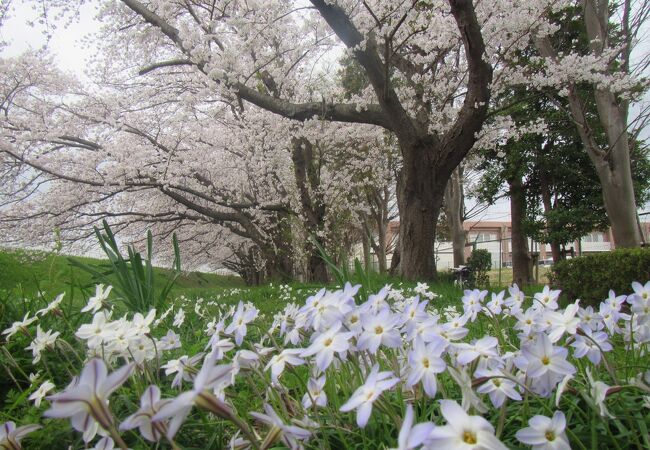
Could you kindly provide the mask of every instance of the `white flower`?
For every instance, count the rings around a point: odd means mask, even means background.
[[[624,295],[616,296],[615,292],[610,288],[609,293],[607,300],[606,298],[603,303],[607,304],[612,310],[620,311],[622,305],[626,300],[628,296]]]
[[[176,327],[181,327],[184,322],[185,318],[185,314],[183,309],[181,307],[176,314],[175,314],[173,323],[172,325]]]
[[[578,314],[581,320],[581,324],[580,326],[583,330],[587,328],[594,330],[598,330],[603,329],[604,325],[602,321],[602,317],[596,312],[594,310],[592,306],[588,306],[585,308],[580,308]]]
[[[155,318],[156,311],[157,310],[153,309],[148,312],[147,316],[144,316],[140,313],[136,313],[133,318],[130,325],[136,334],[140,334],[142,335],[150,333],[150,326],[153,322]]]
[[[226,353],[235,348],[234,343],[229,339],[219,339],[219,334],[214,334],[206,346],[206,350],[209,346],[211,348],[211,352],[210,356],[216,360],[222,360]]]
[[[8,343],[10,338],[20,330],[25,330],[27,327],[38,319],[36,316],[30,318],[29,316],[30,312],[28,311],[25,315],[22,321],[17,321],[13,322],[11,326],[3,331],[2,334],[7,334],[6,339]],[[8,423],[13,423],[12,421]]]
[[[108,436],[105,436],[98,441],[92,449],[93,450],[113,450],[115,446],[114,442],[112,438]]]
[[[429,422],[421,423],[413,426],[414,418],[414,413],[412,405],[408,404],[399,434],[398,439],[398,447],[390,450],[408,450],[416,448],[424,443],[428,438],[431,432],[434,428],[434,424]]]
[[[607,303],[601,303],[599,307],[599,313],[602,318],[604,324],[610,334],[617,333],[621,331],[618,324],[619,320],[629,320],[630,318],[629,314],[621,313],[620,311],[613,308]]]
[[[488,292],[485,290],[481,291],[477,289],[471,290],[465,290],[462,299],[464,311],[466,316],[472,321],[476,320],[477,314],[482,311],[482,303]]]
[[[159,441],[161,437],[167,433],[167,424],[163,421],[152,421],[153,416],[159,411],[161,407],[171,401],[169,400],[161,400],[161,395],[160,390],[156,385],[151,385],[143,393],[140,400],[140,407],[138,411],[123,421],[119,428],[121,430],[129,430],[137,427],[144,438],[150,441],[155,442]]]
[[[475,373],[475,377],[487,377],[491,378],[477,388],[477,392],[483,394],[487,393],[491,401],[495,408],[500,408],[507,397],[517,401],[523,400],[520,394],[516,389],[517,384],[510,379],[506,378],[501,370],[478,369]]]
[[[93,314],[100,310],[105,304],[112,289],[112,286],[108,286],[104,291],[104,284],[96,285],[96,291],[95,296],[90,297],[86,306],[80,310],[83,312],[92,312]]]
[[[507,288],[510,295],[505,301],[505,305],[509,308],[509,314],[514,315],[520,312],[522,308],[521,307],[525,298],[524,292],[519,289],[518,285],[515,282],[511,287]]]
[[[611,351],[613,348],[608,339],[608,335],[602,331],[593,332],[588,327],[582,330],[585,336],[577,335],[575,337],[575,341],[570,344],[574,349],[574,357],[579,358],[586,356],[594,365],[598,365],[601,360],[602,352]]]
[[[526,375],[532,381],[532,389],[537,393],[543,396],[549,395],[554,386],[566,375],[572,375],[577,369],[566,360],[568,353],[567,348],[553,346],[549,338],[541,332],[537,337],[536,342],[532,344],[522,346],[521,351],[522,357],[516,360],[519,368],[526,371]]]
[[[278,383],[278,378],[284,370],[286,364],[289,364],[293,366],[305,364],[305,361],[297,356],[304,350],[300,349],[285,349],[279,354],[272,357],[264,370],[271,369],[271,378],[274,383]]]
[[[517,330],[521,330],[523,336],[527,336],[535,332],[540,331],[540,316],[539,311],[533,308],[529,308],[524,312],[518,312],[515,316],[518,320],[514,327]]]
[[[335,324],[329,329],[323,333],[311,335],[313,340],[310,346],[299,355],[302,357],[316,355],[316,364],[319,370],[324,371],[327,369],[333,360],[335,353],[344,353],[349,349],[350,345],[349,341],[354,334],[350,332],[340,332],[342,325],[340,322]]]
[[[316,379],[310,378],[308,382],[307,387],[308,392],[304,394],[302,401],[303,407],[306,409],[316,406],[323,407],[327,405],[327,396],[324,391],[324,387],[326,380],[324,375]]]
[[[49,305],[48,303],[47,307],[36,312],[36,315],[44,316],[46,314],[57,309],[62,301],[65,294],[66,293],[60,293]]]
[[[87,431],[97,423],[104,429],[108,431],[113,423],[113,418],[108,406],[108,397],[127,380],[134,368],[134,364],[129,364],[118,369],[109,375],[105,364],[103,360],[96,358],[88,362],[83,369],[79,378],[75,378],[64,391],[47,397],[53,406],[44,413],[45,417],[60,418],[70,417],[72,425],[77,431],[83,432],[87,438]],[[89,440],[94,436],[89,436]]]
[[[374,401],[386,390],[391,388],[400,381],[398,378],[394,377],[392,372],[379,372],[379,365],[374,365],[365,383],[356,390],[351,397],[345,404],[341,406],[340,411],[347,412],[357,408],[357,423],[360,428],[365,427],[371,414]]]
[[[129,354],[137,364],[141,364],[145,361],[153,360],[156,356],[156,348],[152,339],[144,335],[140,335],[129,340],[128,345],[128,352]]]
[[[61,334],[57,332],[52,333],[52,329],[45,332],[41,329],[40,325],[37,325],[37,336],[30,344],[26,349],[28,350],[32,350],[33,358],[34,358],[32,363],[35,364],[39,362],[41,358],[41,352],[47,348],[53,348],[57,338]]]
[[[29,396],[29,400],[33,400],[36,407],[40,407],[42,400],[49,391],[56,387],[51,381],[47,380],[43,382],[39,388]]]
[[[169,329],[166,335],[162,337],[159,341],[161,351],[162,350],[170,350],[182,347],[181,346],[180,336],[173,331],[174,330]]]
[[[505,304],[504,299],[505,291],[502,291],[497,294],[492,293],[491,297],[491,301],[486,304],[488,309],[493,315],[497,315],[501,314],[503,307]]]
[[[556,411],[552,418],[539,415],[535,416],[529,420],[529,427],[517,431],[516,438],[523,443],[532,446],[533,450],[570,450],[570,446],[565,433],[566,421],[564,414],[560,411]]]
[[[244,307],[243,301],[240,301],[236,311],[233,316],[232,323],[226,328],[225,333],[230,334],[234,334],[235,342],[238,346],[242,344],[243,340],[247,333],[247,324],[254,320],[257,317],[258,311],[255,307]]]
[[[280,432],[274,436],[271,432],[268,436],[273,436],[272,440],[264,442],[263,448],[271,448],[272,444],[279,438],[288,448],[293,449],[301,448],[300,447],[297,442],[307,440],[311,436],[311,432],[295,425],[287,425],[278,415],[269,404],[265,403],[264,408],[266,414],[253,412],[249,414],[259,421],[268,425],[272,428],[277,428]]]
[[[194,379],[193,389],[183,393],[162,406],[158,412],[151,419],[158,422],[164,419],[171,418],[166,436],[171,439],[177,432],[191,410],[195,405],[207,410],[222,418],[229,418],[232,414],[229,406],[215,396],[213,392],[231,383],[234,368],[233,364],[223,365],[215,365],[213,360],[208,358],[204,362],[203,366]]]
[[[101,311],[94,314],[92,323],[81,325],[75,334],[78,338],[89,341],[87,343],[88,347],[93,348],[100,346],[102,343],[110,341],[114,337],[116,329],[115,325],[109,322],[110,315],[105,311]]]
[[[636,281],[632,283],[632,287],[635,292],[633,295],[640,298],[644,300],[650,300],[650,281],[646,282],[645,286],[640,284],[640,283]]]
[[[444,372],[446,368],[446,364],[441,357],[448,344],[443,338],[438,337],[428,344],[424,344],[420,339],[416,339],[413,350],[409,352],[408,359],[410,371],[406,383],[406,387],[412,387],[421,380],[426,394],[431,398],[435,397],[437,389],[437,383],[436,374]]]
[[[540,309],[545,309],[543,308],[554,310],[558,308],[558,304],[557,301],[559,297],[561,290],[551,290],[547,284],[541,293],[534,294],[534,299],[533,308]]]
[[[41,428],[41,426],[33,424],[22,426],[16,428],[15,423],[11,421],[1,424],[0,427],[0,449],[14,450],[18,450],[22,449],[20,442],[23,437],[28,434]]]
[[[441,400],[440,403],[441,412],[448,424],[444,426],[435,427],[429,434],[429,438],[427,442],[430,448],[442,448],[446,450],[468,450],[472,449],[479,450],[507,450],[506,446],[498,440],[494,434],[494,429],[490,423],[482,417],[478,416],[469,416],[455,401],[447,400]]]
[[[600,381],[596,381],[593,377],[589,368],[586,368],[586,372],[587,376],[590,386],[589,395],[590,393],[590,399],[598,410],[601,417],[615,418],[609,412],[605,404],[605,400],[610,386],[605,383]]]
[[[546,310],[544,317],[550,324],[550,328],[548,331],[549,339],[554,343],[560,340],[562,336],[566,333],[571,335],[575,335],[577,331],[577,327],[580,323],[580,319],[576,317],[579,307],[578,301],[566,307],[563,312],[552,311]]]
[[[498,340],[492,336],[486,336],[471,344],[467,344],[465,343],[456,345],[458,352],[457,362],[462,365],[466,365],[475,360],[476,358],[481,357],[490,360],[498,357],[498,350],[497,352]]]
[[[171,386],[174,387],[181,387],[183,380],[187,381],[191,381],[193,376],[198,372],[197,364],[200,362],[204,355],[205,354],[201,352],[189,358],[186,354],[182,356],[178,359],[170,360],[165,364],[160,367],[165,369],[165,375],[177,374],[173,380]]]
[[[400,334],[396,327],[399,321],[399,316],[392,314],[389,309],[384,309],[375,315],[366,316],[366,318],[362,318],[362,322],[364,330],[358,339],[357,346],[359,350],[367,350],[372,354],[376,353],[380,345],[384,345],[390,348],[398,348],[402,343]]]

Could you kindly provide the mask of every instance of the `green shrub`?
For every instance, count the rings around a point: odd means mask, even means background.
[[[563,261],[552,266],[550,275],[551,283],[556,287],[561,289],[572,300],[579,298],[586,304],[596,305],[607,297],[609,289],[613,289],[617,294],[630,293],[633,280],[644,283],[650,279],[650,248],[620,249],[610,252],[584,256]]]
[[[482,288],[489,287],[489,279],[488,272],[491,268],[491,256],[488,250],[484,249],[474,249],[467,261],[467,266],[471,269],[469,284],[470,282],[470,287],[480,287]]]

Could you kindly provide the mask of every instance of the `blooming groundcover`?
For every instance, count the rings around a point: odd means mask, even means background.
[[[515,285],[501,292],[467,290],[456,298],[441,296],[423,282],[412,288],[387,286],[365,297],[359,287],[348,284],[337,289],[297,289],[286,286],[271,287],[265,300],[247,301],[247,290],[235,289],[207,298],[177,297],[164,311],[126,311],[120,302],[109,298],[110,286],[100,286],[81,306],[62,297],[22,299],[23,310],[2,329],[1,358],[4,371],[0,417],[0,447],[16,448],[238,448],[649,448],[650,404],[650,284],[634,283],[626,294],[612,293],[596,307],[561,302],[559,291],[546,288],[528,296]]]

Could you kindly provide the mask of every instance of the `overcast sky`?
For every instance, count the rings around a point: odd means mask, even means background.
[[[83,79],[86,63],[93,50],[82,46],[81,40],[97,30],[98,22],[94,19],[96,8],[92,1],[80,7],[78,20],[74,20],[66,29],[60,28],[50,30],[52,36],[49,42],[49,52],[53,55],[60,68]],[[5,56],[15,56],[29,49],[38,50],[47,43],[46,33],[47,27],[37,24],[33,27],[28,24],[39,19],[36,12],[26,2],[13,0],[9,19],[0,29],[0,39],[10,44],[1,53]],[[508,221],[510,216],[509,199],[499,201],[473,220],[487,220]],[[641,38],[641,44],[637,46],[635,56],[641,58],[650,52],[650,23],[643,30]],[[642,139],[648,139],[650,135],[650,127],[646,127],[641,134]],[[650,93],[646,93],[645,98],[641,105],[650,105]],[[637,114],[641,106],[635,105],[631,110],[631,117]],[[645,205],[643,212],[650,211],[650,205]],[[467,204],[472,205],[471,199]]]

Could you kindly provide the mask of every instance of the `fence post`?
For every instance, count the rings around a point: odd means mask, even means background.
[[[502,238],[500,238],[499,241],[499,259],[498,278],[498,283],[499,287],[501,287],[502,277]]]

